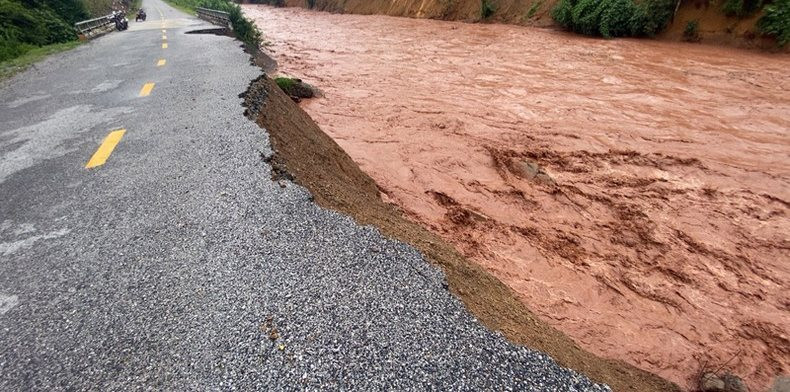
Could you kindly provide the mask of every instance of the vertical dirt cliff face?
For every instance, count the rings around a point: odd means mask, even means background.
[[[490,2],[495,10],[494,14],[486,18],[483,14],[482,0],[308,0],[285,0],[285,5],[291,7],[300,7],[329,12],[369,15],[377,14],[382,15],[432,19],[457,20],[470,22],[483,20],[516,24],[547,26],[553,23],[549,11],[557,0],[498,0]]]
[[[484,18],[483,11],[483,0],[285,0],[283,5],[337,13],[369,15],[381,15],[474,22],[490,22],[542,27],[557,27],[551,16],[551,10],[556,5],[558,0],[491,0],[485,2],[491,5],[493,14]],[[758,12],[746,18],[728,17],[723,13],[720,2],[704,0],[682,0],[677,13],[665,30],[657,38],[665,40],[678,41],[690,40],[684,34],[687,24],[693,21],[697,22],[697,36],[692,40],[706,43],[748,48],[758,48],[790,52],[790,44],[783,48],[777,48],[773,40],[761,36],[756,32],[755,25],[762,13]]]
[[[374,179],[386,200],[401,207],[411,219],[426,226],[512,288],[536,313],[598,355],[621,359],[687,386],[702,364],[716,367],[732,359],[726,366],[760,391],[774,376],[790,372],[789,309],[790,233],[790,133],[790,57],[689,44],[635,40],[598,40],[540,29],[384,17],[318,13],[293,8],[247,7],[244,12],[258,20],[283,71],[322,88],[326,97],[302,103],[305,110]]]

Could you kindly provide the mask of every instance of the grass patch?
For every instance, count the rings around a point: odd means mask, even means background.
[[[316,96],[316,90],[311,86],[303,82],[299,79],[284,77],[276,77],[274,80],[278,87],[290,97],[297,102],[304,98],[312,98]]]
[[[81,41],[70,41],[70,42],[54,44],[33,48],[20,56],[6,61],[0,62],[0,80],[6,79],[26,69],[31,65],[50,55],[71,49],[81,44]]]
[[[286,77],[277,77],[276,79],[275,77],[275,82],[284,92],[288,92],[296,83],[294,79]]]

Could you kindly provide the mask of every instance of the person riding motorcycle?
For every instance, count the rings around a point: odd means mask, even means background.
[[[128,29],[128,19],[125,17],[123,12],[117,11],[113,11],[110,16],[110,18],[115,24],[116,30],[121,31]]]
[[[146,19],[146,14],[144,10],[142,9],[140,9],[137,14],[136,17],[135,21],[145,21]]]

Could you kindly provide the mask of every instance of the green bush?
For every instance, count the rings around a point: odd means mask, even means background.
[[[492,16],[496,10],[496,8],[493,3],[489,0],[482,0],[481,5],[481,17],[482,19],[486,19]]]
[[[0,0],[0,61],[5,61],[21,55],[34,48],[57,43],[62,43],[78,39],[73,27],[73,23],[88,17],[87,13],[80,2],[76,0],[45,1],[41,0]]]
[[[561,0],[552,11],[552,16],[555,21],[566,29],[582,34],[609,38],[625,36],[652,36],[664,29],[672,16],[674,4],[673,0],[647,0],[637,3],[632,0]]]
[[[728,16],[734,16],[740,18],[748,17],[758,10],[763,4],[763,0],[725,0],[722,5],[722,11]]]
[[[764,35],[775,37],[777,44],[782,47],[786,45],[790,42],[790,0],[776,0],[771,4],[764,6],[763,16],[757,21],[757,30]]]
[[[277,77],[275,80],[276,84],[285,92],[287,92],[297,83],[294,79],[286,77]]]
[[[683,36],[685,40],[690,41],[697,41],[699,38],[699,34],[698,29],[699,23],[697,19],[688,21],[684,29]]]

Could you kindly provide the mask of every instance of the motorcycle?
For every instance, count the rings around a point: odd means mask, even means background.
[[[146,19],[146,14],[144,10],[140,9],[137,14],[135,19],[136,23],[138,21],[145,21]]]
[[[118,11],[113,11],[113,12],[110,17],[110,18],[115,24],[115,26],[118,31],[122,31],[127,29],[128,27],[128,20],[122,12]]]

